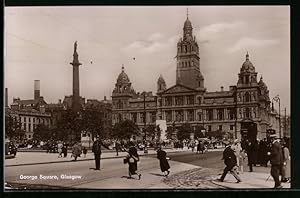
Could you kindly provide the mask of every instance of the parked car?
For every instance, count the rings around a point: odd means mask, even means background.
[[[17,151],[17,145],[12,142],[6,142],[5,145],[5,158],[8,159],[6,158],[11,158],[16,157]]]

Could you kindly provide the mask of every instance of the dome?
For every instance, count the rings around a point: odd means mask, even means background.
[[[160,75],[157,82],[160,83],[165,83],[165,81],[163,77],[161,76],[163,75]]]
[[[241,70],[241,72],[250,72],[248,71],[252,72],[255,72],[255,68],[252,63],[249,59],[249,55],[247,51],[246,58],[246,60],[243,64]]]
[[[263,82],[263,78],[261,76],[259,83],[258,83],[260,87],[267,88],[266,84]]]
[[[191,28],[192,28],[192,25],[189,19],[187,18],[184,24],[184,29]]]
[[[129,77],[128,76],[124,71],[124,66],[122,67],[122,71],[119,75],[117,81],[118,84],[125,84],[130,83]]]

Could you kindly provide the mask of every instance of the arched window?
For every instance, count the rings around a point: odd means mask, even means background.
[[[249,92],[246,92],[245,95],[245,102],[250,102],[251,100]]]
[[[250,108],[246,107],[245,112],[246,116],[245,114],[246,118],[251,118],[251,113]]]

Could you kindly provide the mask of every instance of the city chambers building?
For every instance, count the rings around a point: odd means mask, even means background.
[[[155,96],[150,92],[139,93],[134,90],[129,78],[125,72],[123,66],[121,72],[118,77],[112,95],[112,125],[126,119],[130,119],[138,125],[141,130],[146,126],[155,124],[155,120],[166,120],[167,127],[178,127],[187,122],[195,129],[200,126],[204,127],[206,133],[219,130],[231,133],[233,137],[240,139],[244,137],[248,139],[261,139],[265,138],[268,130],[273,127],[271,123],[271,112],[269,94],[268,88],[264,82],[262,76],[258,81],[257,74],[248,54],[248,52],[237,76],[237,83],[225,91],[223,87],[218,91],[214,92],[207,92],[204,83],[204,77],[201,72],[200,63],[199,47],[195,36],[193,36],[193,27],[188,17],[184,24],[183,31],[183,35],[177,43],[177,57],[176,84],[168,88],[165,81],[161,75],[157,81],[157,92]]]

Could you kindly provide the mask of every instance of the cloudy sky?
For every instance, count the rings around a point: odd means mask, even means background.
[[[72,61],[73,47],[74,41],[78,42],[79,61],[83,64],[80,68],[80,95],[86,98],[102,100],[104,96],[110,97],[123,63],[135,91],[140,92],[145,90],[156,92],[156,83],[160,73],[164,77],[168,88],[175,84],[176,68],[176,45],[182,34],[182,28],[187,16],[186,6],[126,7],[96,6],[98,7],[9,7],[5,8],[5,85],[8,89],[10,104],[14,96],[23,99],[33,99],[33,80],[41,80],[41,94],[48,103],[55,103],[66,95],[72,95],[72,66],[68,63]],[[218,91],[222,85],[226,91],[230,85],[236,85],[239,71],[242,64],[245,60],[245,53],[249,51],[250,59],[258,73],[258,79],[262,76],[270,91],[270,99],[279,94],[281,101],[281,107],[290,111],[290,6],[216,6],[189,6],[189,18],[193,26],[193,32],[198,42],[200,49],[200,69],[205,79],[204,84],[208,91]]]

